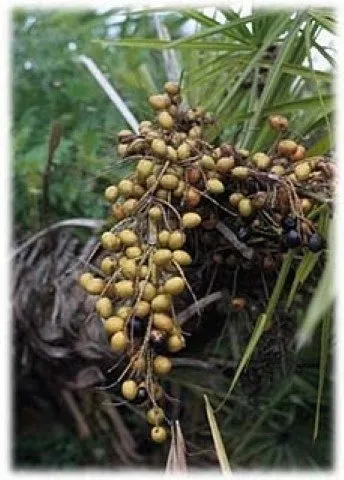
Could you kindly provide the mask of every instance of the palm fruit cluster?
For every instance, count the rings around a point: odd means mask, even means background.
[[[90,295],[97,296],[95,309],[103,324],[112,351],[126,359],[126,366],[118,379],[124,399],[147,409],[147,420],[151,427],[151,439],[159,443],[166,439],[168,433],[163,423],[168,421],[163,407],[166,397],[159,380],[169,373],[173,364],[173,354],[185,348],[185,337],[177,319],[177,299],[179,295],[190,295],[190,301],[196,300],[187,278],[187,269],[193,260],[186,247],[189,232],[204,227],[208,229],[215,216],[232,227],[240,243],[244,243],[256,235],[273,234],[274,242],[283,249],[304,246],[315,252],[324,247],[323,239],[316,233],[316,226],[306,215],[317,206],[316,194],[318,185],[323,189],[325,182],[331,194],[332,165],[321,157],[306,158],[305,147],[286,137],[289,123],[285,117],[274,115],[269,118],[270,126],[278,132],[279,137],[268,153],[241,150],[228,143],[217,146],[210,145],[205,139],[206,129],[215,122],[202,107],[188,108],[183,105],[179,84],[166,82],[163,93],[149,97],[149,103],[156,113],[155,121],[141,121],[138,135],[126,129],[118,133],[118,154],[126,161],[135,162],[135,171],[115,185],[111,185],[104,191],[114,219],[114,226],[101,234],[101,245],[105,254],[100,259],[97,275],[85,271],[78,280]],[[237,229],[238,217],[242,222]]]

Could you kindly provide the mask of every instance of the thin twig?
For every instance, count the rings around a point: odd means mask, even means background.
[[[216,224],[215,228],[226,238],[226,239],[230,241],[233,246],[240,252],[243,257],[249,260],[251,260],[253,257],[254,250],[238,240],[238,239],[234,232],[228,227],[220,221]]]
[[[200,310],[204,309],[209,305],[221,299],[223,295],[221,291],[217,291],[197,301],[197,304],[193,304],[178,314],[177,319],[179,325],[183,325],[187,320]]]

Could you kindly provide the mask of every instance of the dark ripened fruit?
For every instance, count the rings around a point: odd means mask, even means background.
[[[148,398],[148,393],[145,387],[144,386],[140,386],[138,389],[137,394],[134,400],[134,403],[138,405],[143,404]]]
[[[241,227],[238,232],[237,235],[238,240],[242,242],[245,242],[250,238],[251,234],[249,229],[245,227]]]
[[[133,335],[139,337],[144,335],[146,328],[146,324],[145,320],[142,319],[137,317],[133,317],[129,322],[127,326],[128,331],[128,335],[131,335],[133,332]]]
[[[287,232],[296,228],[296,220],[293,218],[289,216],[288,216],[284,218],[282,222],[282,227],[285,232]]]
[[[299,233],[295,230],[293,229],[287,232],[285,236],[285,243],[288,248],[294,248],[298,247],[301,243],[301,237]]]
[[[156,329],[152,329],[151,331],[150,338],[150,342],[151,346],[156,353],[163,353],[166,349],[166,334]]]
[[[308,241],[308,247],[312,252],[316,253],[322,250],[324,246],[324,242],[322,237],[318,234],[316,233],[311,234]]]

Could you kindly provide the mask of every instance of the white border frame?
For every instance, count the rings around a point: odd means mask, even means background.
[[[11,470],[10,415],[12,410],[11,385],[10,381],[11,375],[10,321],[11,320],[9,294],[10,272],[9,266],[10,261],[11,209],[10,189],[11,173],[10,169],[11,153],[9,141],[11,124],[10,100],[11,96],[10,59],[9,55],[11,38],[10,33],[10,22],[11,10],[16,7],[29,8],[93,8],[108,7],[161,8],[171,9],[171,4],[166,0],[121,0],[120,5],[116,5],[116,1],[74,0],[72,4],[70,0],[5,1],[4,3],[0,0],[0,30],[2,38],[1,45],[0,66],[2,87],[0,108],[2,124],[1,132],[2,158],[2,168],[0,178],[0,189],[2,196],[0,218],[3,223],[0,238],[0,259],[3,282],[1,289],[3,313],[2,323],[5,327],[0,334],[0,350],[4,358],[1,363],[3,392],[0,398],[2,413],[0,479],[16,476],[30,478],[45,477],[43,478],[58,477],[81,479],[90,478],[94,476],[105,478],[130,478],[145,477],[150,480],[163,477],[168,478],[166,474],[139,470],[131,471],[121,470],[105,471],[89,470],[72,472],[54,471],[28,473]],[[233,474],[238,480],[260,479],[264,477],[274,479],[310,478],[317,479],[344,478],[344,433],[343,429],[344,369],[343,315],[344,307],[343,281],[341,277],[344,264],[343,253],[344,197],[344,156],[343,139],[344,135],[343,118],[344,95],[342,81],[344,77],[344,1],[314,0],[308,1],[284,0],[282,4],[275,0],[253,2],[254,6],[273,8],[301,8],[309,6],[320,6],[336,8],[339,26],[338,30],[339,38],[338,65],[336,83],[337,105],[337,143],[336,147],[339,169],[336,209],[336,257],[335,286],[337,294],[336,315],[336,348],[334,376],[336,385],[335,432],[335,470],[320,473],[299,471],[291,472],[266,472],[261,471]],[[243,0],[214,1],[206,0],[180,0],[172,5],[176,9],[187,7],[199,8],[216,6],[221,7],[236,6],[241,3],[245,11],[251,8],[252,2]],[[186,475],[172,475],[178,478],[213,478],[219,476],[216,471],[195,471]]]

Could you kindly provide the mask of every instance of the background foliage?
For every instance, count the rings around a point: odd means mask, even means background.
[[[163,12],[161,16],[171,36],[171,41],[158,39],[154,13],[38,11],[16,10],[13,15],[13,126],[12,130],[14,229],[15,242],[19,242],[42,227],[46,220],[42,214],[43,179],[47,162],[49,137],[53,123],[62,125],[62,138],[53,160],[49,183],[49,223],[73,217],[103,217],[107,212],[102,197],[104,187],[127,173],[118,163],[115,152],[115,132],[126,127],[125,121],[78,59],[79,54],[89,55],[109,79],[139,121],[153,117],[145,101],[148,95],[161,89],[167,77],[162,54],[163,49],[173,47],[182,70],[186,99],[192,105],[201,104],[216,114],[217,121],[211,134],[213,139],[231,139],[239,146],[256,150],[267,147],[276,139],[265,123],[268,114],[277,112],[287,115],[293,128],[292,137],[307,144],[310,155],[328,154],[333,147],[332,119],[333,113],[332,83],[333,51],[323,39],[324,32],[333,33],[335,24],[332,11],[311,9],[296,12],[254,11],[247,19],[228,9],[210,17],[199,11]],[[331,358],[331,327],[329,307],[319,319],[313,306],[306,340],[310,339],[319,320],[321,324],[316,330],[311,343],[295,354],[292,367],[282,372],[273,366],[273,357],[265,358],[260,372],[246,370],[244,383],[239,383],[218,416],[219,427],[232,465],[240,467],[328,467],[331,463],[331,405],[330,370],[325,361]],[[186,367],[171,375],[172,386],[186,402],[182,425],[190,452],[199,455],[189,460],[200,466],[203,448],[209,448],[206,438],[210,437],[201,394],[207,393],[213,406],[218,405],[225,396],[234,375],[234,369],[221,368],[210,378],[197,368]],[[17,427],[16,460],[21,465],[37,465],[35,458],[41,450],[47,449],[57,453],[40,458],[46,466],[69,465],[83,465],[90,452],[68,429],[46,437],[42,430],[35,433],[36,442],[32,443],[23,423]],[[291,322],[291,336],[305,319],[306,308],[316,285],[315,278],[328,273],[320,259],[312,256],[294,260],[283,295],[295,284],[289,300],[297,300],[290,315],[283,311],[287,301],[282,295],[275,313],[280,322]],[[209,362],[239,360],[247,347],[249,336],[239,325],[245,320],[252,331],[253,321],[232,314],[227,316],[221,331],[215,329],[210,339],[197,339],[190,347],[190,356]],[[315,412],[321,414],[317,441],[312,440]],[[328,229],[329,214],[326,209],[319,213],[325,236]],[[315,298],[324,300],[322,285]],[[224,315],[223,307],[219,305],[216,314]],[[309,291],[298,289],[304,281]],[[315,53],[321,66],[314,66]],[[326,291],[330,306],[333,297]],[[255,390],[258,374],[260,387]],[[259,357],[259,343],[255,353]],[[249,381],[251,372],[255,380]]]

